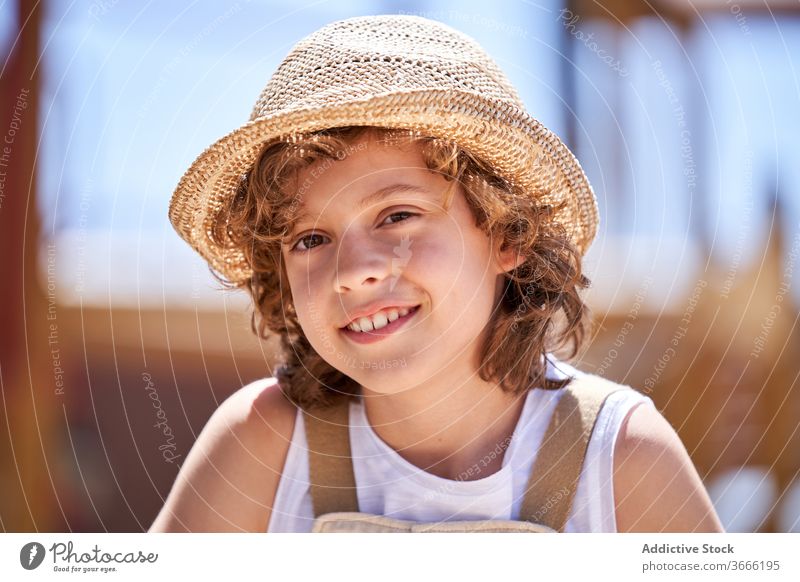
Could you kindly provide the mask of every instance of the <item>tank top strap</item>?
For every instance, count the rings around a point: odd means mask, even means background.
[[[308,450],[310,491],[315,517],[332,512],[358,512],[358,500],[352,460],[349,431],[349,410],[350,398],[341,395],[329,405],[303,411]]]
[[[546,525],[559,532],[563,532],[573,503],[589,442],[599,413],[607,397],[612,393],[629,387],[595,375],[578,373],[564,389],[548,425],[531,471],[520,511],[520,520]]]

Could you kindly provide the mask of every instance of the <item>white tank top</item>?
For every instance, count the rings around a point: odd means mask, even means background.
[[[377,436],[368,422],[361,399],[350,402],[350,439],[359,510],[368,513],[421,522],[496,519],[519,519],[520,508],[531,469],[551,416],[564,390],[533,389],[528,392],[523,409],[503,459],[501,469],[486,477],[470,481],[446,479],[427,472],[411,464]],[[655,406],[651,399],[630,388],[611,393],[600,412],[589,445],[571,510],[565,528],[565,532],[616,532],[615,506],[613,490],[613,450],[620,427],[628,412],[639,403]],[[308,450],[302,411],[298,409],[294,430],[268,526],[267,532],[310,532],[315,519],[309,489]],[[556,379],[586,374],[547,354],[547,377]]]

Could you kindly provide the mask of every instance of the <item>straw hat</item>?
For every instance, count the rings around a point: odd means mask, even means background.
[[[580,251],[585,252],[594,238],[599,220],[595,197],[588,180],[574,156],[556,135],[527,113],[519,95],[496,64],[474,39],[440,22],[410,15],[383,15],[352,18],[331,23],[299,41],[281,63],[258,98],[248,122],[208,147],[183,175],[170,201],[169,218],[178,233],[222,275],[235,282],[253,276],[243,254],[231,244],[221,247],[209,236],[214,218],[229,205],[243,174],[249,170],[266,142],[304,132],[349,125],[369,125],[416,130],[427,135],[451,140],[492,166],[499,175],[545,204],[567,203],[554,217],[563,224]]]

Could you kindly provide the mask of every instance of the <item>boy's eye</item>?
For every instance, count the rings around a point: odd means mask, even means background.
[[[316,237],[327,238],[322,235],[312,232],[299,238],[290,250],[290,252],[304,253],[312,249],[317,245],[308,246],[305,242]],[[399,211],[386,216],[387,220],[400,215],[416,216],[418,214],[407,211]],[[405,218],[397,221],[392,221],[391,224],[394,224],[398,222],[402,222],[409,219]],[[307,248],[299,248],[301,243]]]
[[[408,217],[419,216],[419,214],[417,213],[412,212],[408,211],[399,211],[391,214],[387,216],[387,219],[392,217],[394,216],[403,215],[407,215]],[[394,221],[391,223],[400,222],[404,222],[409,219],[407,218],[402,219],[404,220]]]
[[[303,237],[298,240],[296,245],[292,249],[292,251],[299,252],[304,252],[309,249],[305,249],[297,248],[302,242],[304,246],[306,241],[315,237],[320,237],[323,236],[313,233]]]

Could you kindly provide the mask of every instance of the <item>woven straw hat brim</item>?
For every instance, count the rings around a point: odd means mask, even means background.
[[[595,235],[599,218],[593,191],[577,160],[558,137],[514,103],[483,96],[474,92],[449,88],[400,91],[325,106],[285,111],[252,120],[215,142],[200,155],[182,177],[170,201],[169,218],[179,235],[207,260],[216,271],[232,281],[248,280],[253,274],[242,252],[230,246],[221,247],[214,243],[210,233],[215,216],[229,204],[243,175],[250,169],[265,143],[294,134],[350,125],[413,129],[427,135],[454,141],[471,154],[489,163],[501,177],[521,187],[539,202],[556,205],[566,200],[566,207],[553,217],[564,225],[576,246],[585,254]]]

